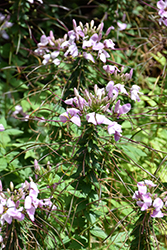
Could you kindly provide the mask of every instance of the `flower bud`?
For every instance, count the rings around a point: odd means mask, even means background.
[[[32,183],[33,181],[33,180],[30,176],[29,179]]]
[[[13,182],[10,182],[10,188],[12,192],[14,190],[14,186]]]
[[[0,192],[2,192],[2,183],[0,179]]]
[[[92,29],[94,25],[94,20],[91,20],[90,25],[90,29]]]
[[[81,29],[83,29],[83,25],[82,22],[79,22],[79,27],[80,25]]]
[[[34,163],[34,167],[36,171],[40,171],[40,165],[39,167],[38,162],[35,158]]]
[[[76,97],[79,97],[79,93],[77,89],[75,87],[74,89],[74,93]]]
[[[11,192],[9,188],[7,188],[7,192],[10,196],[11,194]]]

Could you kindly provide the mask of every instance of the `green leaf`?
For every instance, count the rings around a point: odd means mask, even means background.
[[[69,249],[86,249],[87,245],[87,239],[83,236],[81,236],[75,235],[72,240],[72,242],[69,247]]]
[[[153,58],[163,66],[167,65],[166,64],[166,60],[165,56],[164,56],[159,52],[157,52],[157,57],[155,54],[151,53],[150,53]]]
[[[0,171],[2,171],[7,168],[7,159],[4,158],[0,158]]]
[[[8,129],[3,132],[7,133],[9,135],[19,135],[24,133],[24,132],[18,129]]]
[[[100,228],[98,227],[96,227],[90,230],[91,234],[99,238],[105,239],[108,235]]]

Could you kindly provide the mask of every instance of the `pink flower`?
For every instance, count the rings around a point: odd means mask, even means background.
[[[93,123],[95,125],[104,124],[108,125],[112,123],[112,122],[103,115],[97,114],[95,112],[91,112],[93,113],[90,113],[86,115],[86,119],[89,123]]]
[[[90,53],[84,52],[83,53],[83,57],[88,60],[93,61],[91,62],[95,63],[95,61],[93,57]]]
[[[65,103],[69,105],[73,105],[73,102],[78,109],[79,107],[79,110],[83,110],[84,106],[88,106],[88,104],[84,98],[82,98],[78,93],[78,96],[76,97],[65,100]],[[74,90],[75,92],[75,87]]]
[[[154,184],[151,180],[144,180],[144,182],[149,188],[157,186],[158,185]]]
[[[77,42],[79,39],[79,37],[84,37],[85,35],[80,26],[77,26],[75,19],[73,19],[73,27],[75,34]]]
[[[73,44],[72,44],[67,48],[69,49],[65,52],[64,56],[66,57],[70,52],[70,54],[72,57],[77,57],[78,55],[78,49],[75,43]]]
[[[117,67],[116,66],[108,65],[104,65],[103,68],[106,72],[112,74],[116,71],[119,71]]]
[[[130,92],[131,94],[131,99],[135,101],[137,100],[139,102],[140,101],[139,94],[142,94],[139,92],[140,88],[140,87],[136,85],[133,85],[131,88]]]
[[[29,194],[30,195],[26,196],[24,203],[24,206],[26,210],[27,213],[32,221],[36,220],[35,219],[34,217],[35,213],[35,209],[39,206],[37,205],[41,204],[41,201],[37,198],[39,191],[36,184],[32,181],[31,181],[29,185]]]
[[[162,218],[164,216],[162,212],[161,211],[161,210],[163,206],[163,202],[160,198],[156,198],[153,203],[153,207],[155,208],[153,211],[153,213],[151,213],[151,217],[155,217]]]
[[[126,73],[121,76],[122,77],[124,77],[126,81],[130,80],[132,78],[133,72],[133,68],[132,68],[129,73]]]
[[[18,219],[16,220],[22,221],[24,218],[24,214],[21,213],[21,212],[23,209],[23,207],[21,207],[18,209],[16,209],[16,204],[14,203],[15,202],[10,199],[12,198],[9,198],[6,203],[7,208],[9,208],[5,211],[4,215],[3,213],[0,220],[2,225],[3,225],[5,221],[9,224],[11,224],[11,223],[13,219]]]
[[[157,7],[159,8],[159,12],[158,13],[161,17],[162,19],[163,17],[167,18],[167,0],[163,1],[164,0],[161,0],[157,2]]]
[[[127,25],[128,24],[117,22],[117,25],[120,27],[118,28],[120,31],[126,29]]]
[[[116,88],[120,91],[119,92],[124,94],[128,95],[128,94],[124,86],[125,85],[120,84],[116,84],[115,87]]]
[[[119,114],[117,116],[118,119],[121,114],[125,114],[129,112],[131,108],[131,107],[130,103],[124,104],[122,107],[120,104],[120,100],[118,100],[115,106],[114,113],[115,113]]]
[[[111,122],[109,126],[108,127],[108,133],[111,134],[109,135],[114,134],[115,141],[118,141],[119,140],[121,135],[122,129],[121,125],[116,122]]]
[[[83,43],[82,48],[85,49],[88,47],[92,47],[93,50],[102,50],[104,47],[103,43],[99,42],[101,37],[101,36],[96,33],[92,35],[89,40],[84,40]]]
[[[137,183],[138,191],[142,194],[146,194],[147,190],[147,189],[146,185],[144,181],[139,182]]]
[[[142,196],[143,202],[141,201],[137,201],[137,206],[138,204],[141,208],[141,211],[144,211],[148,209],[152,204],[152,200],[149,193],[146,194]]]
[[[114,86],[114,82],[112,81],[108,82],[108,83],[106,87],[106,91],[108,92],[108,97],[114,101],[117,97],[119,93],[118,89]]]
[[[99,49],[98,56],[103,63],[106,63],[106,58],[109,58],[111,56],[103,49],[101,49],[100,51]]]
[[[65,112],[59,116],[59,117],[61,121],[61,122],[66,123],[64,122],[70,121],[77,125],[77,126],[81,126],[81,122],[80,118],[78,114],[80,114],[80,111],[78,109],[74,108],[67,108],[67,112]]]
[[[110,39],[105,39],[103,43],[106,49],[107,48],[115,49],[114,46],[115,48],[115,43]]]
[[[49,41],[48,37],[45,36],[47,35],[42,35],[40,39],[40,43],[38,43],[38,47],[43,47],[47,45]]]

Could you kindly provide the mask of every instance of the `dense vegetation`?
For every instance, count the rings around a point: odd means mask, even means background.
[[[68,1],[36,0],[13,0],[0,3],[0,226],[0,239],[1,249],[103,249],[120,250],[166,249],[167,211],[167,175],[166,170],[167,148],[166,144],[167,138],[167,77],[167,58],[167,1],[97,0]]]

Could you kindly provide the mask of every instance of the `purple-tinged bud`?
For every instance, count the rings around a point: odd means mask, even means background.
[[[99,30],[99,34],[102,33],[104,25],[103,21],[102,23],[100,23],[97,29],[98,32]]]
[[[88,105],[91,106],[92,104],[92,99],[89,99],[88,101]]]
[[[74,31],[77,26],[75,19],[73,19],[73,27]]]
[[[77,89],[75,87],[74,89],[74,93],[76,97],[79,97],[79,93]]]
[[[112,26],[110,26],[107,30],[105,34],[105,36],[109,36],[108,35],[112,29],[113,31],[114,29],[114,27]]]
[[[2,187],[2,183],[0,179],[0,191],[1,193],[3,188]]]
[[[40,171],[40,165],[39,167],[38,162],[35,158],[34,162],[34,166],[35,170]]]
[[[101,109],[105,112],[109,109],[110,103],[107,103],[106,106],[105,106]]]
[[[108,100],[108,96],[106,96],[100,101],[103,102],[107,102]]]
[[[86,99],[90,99],[90,95],[87,89],[85,89],[84,94],[86,98]]]
[[[32,183],[33,181],[33,180],[30,176],[29,179]]]
[[[114,112],[117,113],[119,110],[120,104],[120,100],[118,100],[115,106]]]
[[[1,123],[0,125],[0,132],[4,131],[5,129],[3,125]]]

